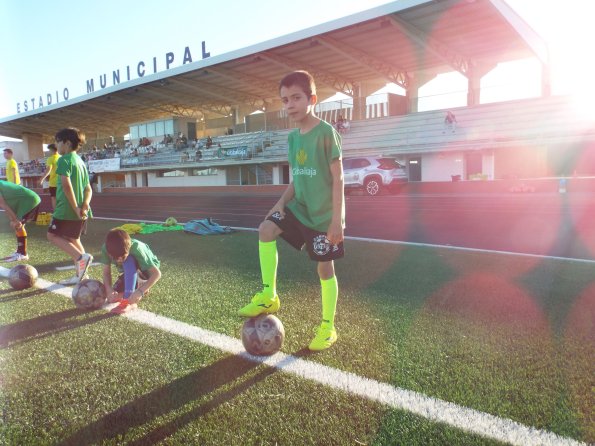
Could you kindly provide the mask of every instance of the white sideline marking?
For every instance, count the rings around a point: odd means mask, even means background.
[[[584,443],[549,432],[524,425],[509,419],[502,418],[387,384],[280,352],[268,357],[260,357],[251,355],[246,352],[240,340],[165,317],[141,309],[137,309],[121,316],[169,333],[178,335],[237,356],[272,367],[287,373],[337,389],[398,409],[407,411],[436,422],[441,422],[468,432],[515,445],[524,446],[533,445],[537,446],[586,445]],[[39,278],[34,286],[71,298],[72,288],[47,281]],[[7,277],[9,269],[0,266],[0,276]],[[107,304],[104,309],[109,310],[118,304]]]

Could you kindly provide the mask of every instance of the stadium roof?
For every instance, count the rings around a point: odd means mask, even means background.
[[[129,124],[178,116],[199,118],[227,116],[235,105],[251,111],[264,108],[271,110],[278,108],[278,80],[293,69],[306,69],[314,75],[317,82],[319,101],[339,92],[352,96],[362,84],[380,88],[390,81],[407,88],[411,78],[421,73],[436,74],[455,70],[467,75],[475,69],[494,66],[499,62],[535,57],[547,65],[547,51],[544,41],[502,0],[400,0],[392,3],[232,52],[211,57],[99,90],[74,99],[0,119],[0,135],[19,138],[28,133],[42,134],[47,142],[59,128],[75,126],[88,133],[103,135],[122,135],[128,133]]]

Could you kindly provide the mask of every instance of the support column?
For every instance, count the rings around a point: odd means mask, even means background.
[[[473,65],[472,67],[471,65],[467,74],[468,83],[467,92],[467,106],[472,106],[480,104],[481,96],[481,80],[483,76],[497,66],[495,65],[488,66],[486,65],[478,66],[480,65]]]
[[[419,89],[428,82],[436,77],[436,73],[418,72],[410,73],[408,80],[408,88],[406,89],[407,107],[407,113],[414,113],[418,111],[419,103]]]
[[[43,158],[44,155],[43,150],[43,138],[41,134],[24,133],[22,137],[23,141],[23,145],[27,155],[28,156],[27,160],[31,160],[36,159]]]
[[[366,119],[366,98],[375,91],[383,87],[384,84],[376,82],[373,83],[369,82],[359,82],[353,85],[353,120],[361,120]]]
[[[551,70],[549,64],[543,63],[541,65],[542,69],[541,84],[541,93],[542,97],[551,97]]]

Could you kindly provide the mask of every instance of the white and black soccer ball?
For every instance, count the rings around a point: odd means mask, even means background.
[[[106,292],[103,283],[97,280],[91,279],[84,279],[73,288],[72,295],[72,300],[77,307],[81,309],[99,309],[106,303]]]
[[[36,269],[32,266],[27,264],[20,264],[15,266],[9,271],[9,275],[8,279],[9,283],[13,289],[18,290],[23,290],[32,287],[35,283],[38,277],[38,273]]]
[[[263,314],[246,320],[242,328],[241,336],[244,347],[249,354],[262,356],[274,354],[280,350],[283,344],[285,333],[283,324],[276,316]]]

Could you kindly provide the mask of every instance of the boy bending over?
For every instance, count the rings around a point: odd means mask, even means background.
[[[17,241],[17,248],[16,252],[4,258],[3,262],[27,261],[29,258],[27,251],[27,233],[25,229],[25,224],[30,221],[36,221],[39,209],[41,200],[37,193],[22,186],[6,181],[0,180],[0,208],[4,209],[9,218],[11,227],[15,230]]]
[[[161,277],[160,262],[146,243],[131,238],[126,231],[116,228],[108,232],[101,253],[99,260],[104,266],[103,271],[103,280],[107,295],[108,302],[120,302],[111,312],[118,314],[123,314],[137,307],[137,304]],[[111,266],[114,261],[120,275],[112,286]]]

